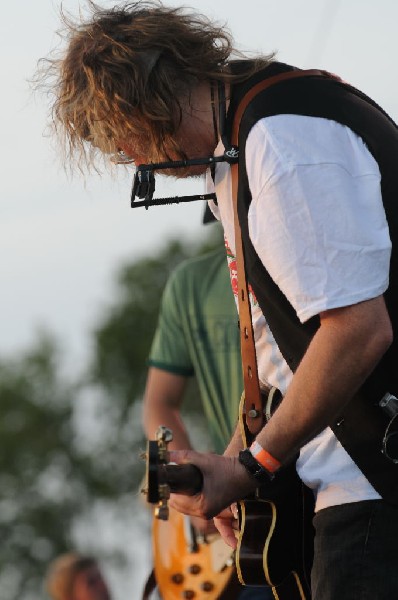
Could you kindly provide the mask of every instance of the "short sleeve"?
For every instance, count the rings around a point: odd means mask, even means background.
[[[249,180],[253,198],[249,211],[249,227],[250,237],[255,249],[268,272],[292,305],[302,322],[325,310],[354,304],[381,295],[388,286],[391,245],[380,189],[380,173],[377,164],[361,140],[351,131],[335,122],[307,117],[295,117],[296,135],[292,135],[292,130],[286,117],[279,123],[274,121],[250,134],[248,145],[249,155],[255,153],[254,166],[247,160]]]
[[[149,356],[148,364],[166,371],[184,376],[192,376],[194,372],[182,325],[182,317],[181,310],[183,310],[179,300],[184,289],[184,285],[181,281],[182,271],[177,269],[170,277],[166,285],[162,298],[157,327]]]

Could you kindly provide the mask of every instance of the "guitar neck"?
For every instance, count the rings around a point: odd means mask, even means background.
[[[183,464],[179,465],[167,464],[162,464],[157,466],[159,483],[168,485],[172,493],[182,494],[191,496],[201,492],[203,485],[203,475],[199,468],[192,464]]]

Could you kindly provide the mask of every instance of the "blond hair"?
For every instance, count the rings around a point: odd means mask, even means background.
[[[189,13],[186,9],[166,7],[159,0],[145,0],[119,5],[109,9],[102,9],[89,0],[90,18],[77,24],[64,15],[66,50],[59,58],[44,59],[46,79],[51,81],[50,90],[53,95],[52,110],[53,123],[61,136],[69,161],[84,159],[84,164],[91,164],[98,150],[106,155],[117,151],[118,142],[132,141],[139,149],[139,153],[156,158],[168,155],[169,150],[181,155],[175,139],[176,132],[181,120],[182,102],[188,99],[196,84],[205,81],[229,81],[239,78],[230,73],[226,67],[229,58],[234,52],[231,37],[226,29],[210,22],[205,16]],[[251,63],[250,72],[263,66],[269,56]],[[240,80],[248,76],[248,72],[239,74]]]

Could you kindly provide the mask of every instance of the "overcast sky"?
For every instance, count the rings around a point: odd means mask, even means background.
[[[202,205],[196,204],[133,211],[128,207],[131,177],[123,174],[113,180],[109,175],[88,177],[85,186],[80,176],[70,182],[64,173],[51,141],[43,135],[46,115],[44,99],[32,97],[27,81],[35,71],[36,62],[57,44],[58,2],[47,0],[4,3],[0,28],[2,71],[1,118],[0,279],[0,355],[27,346],[38,326],[45,325],[57,334],[71,356],[83,356],[86,351],[89,330],[104,306],[112,297],[114,275],[120,262],[145,254],[174,236],[199,236]],[[242,50],[266,52],[277,50],[279,59],[303,67],[322,67],[337,73],[372,96],[394,117],[398,119],[398,89],[396,68],[398,7],[396,0],[292,0],[246,0],[242,2],[227,0],[196,0],[188,4],[223,22],[227,22]],[[64,0],[63,6],[76,15],[79,4],[76,0]],[[196,181],[189,186],[193,192],[202,191],[202,182]],[[175,194],[172,181],[167,192]],[[158,193],[163,196],[166,189],[160,188]],[[108,6],[115,4],[108,1],[101,4]]]

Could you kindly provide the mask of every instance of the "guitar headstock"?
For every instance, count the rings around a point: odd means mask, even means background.
[[[172,431],[164,426],[160,426],[156,433],[156,440],[147,442],[147,450],[144,456],[146,460],[146,488],[141,491],[146,495],[147,502],[156,505],[155,510],[155,516],[160,519],[167,520],[169,512],[167,502],[171,492],[189,495],[194,495],[201,491],[203,483],[203,477],[199,468],[192,464],[169,464],[168,449],[168,444],[172,441],[173,437]]]
[[[156,431],[155,440],[147,441],[147,449],[144,456],[146,460],[146,486],[143,492],[148,503],[155,505],[153,528],[154,565],[158,587],[162,596],[175,600],[182,598],[202,598],[204,593],[208,600],[225,599],[236,596],[237,581],[234,574],[230,549],[217,539],[210,541],[204,536],[199,536],[191,524],[189,518],[168,507],[168,500],[171,492],[192,495],[202,490],[203,478],[201,471],[194,464],[169,464],[168,444],[173,440],[172,431],[163,425]]]
[[[166,481],[160,481],[159,475],[160,473],[159,466],[168,464],[168,444],[172,441],[173,437],[172,431],[164,426],[160,426],[156,432],[156,440],[148,440],[147,444],[146,459],[146,488],[142,491],[145,493],[147,502],[151,504],[157,505],[154,510],[156,518],[163,520],[167,520],[169,515],[169,510],[167,502],[170,495],[170,488]]]

